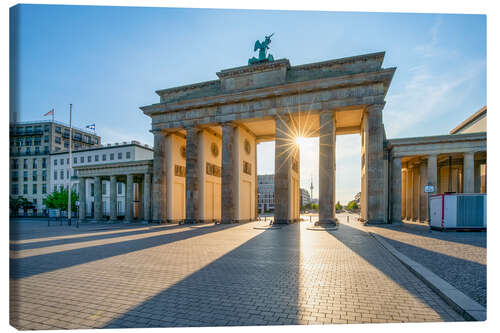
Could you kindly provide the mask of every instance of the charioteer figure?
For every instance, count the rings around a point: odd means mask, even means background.
[[[269,46],[268,46],[271,42],[271,38],[274,34],[274,33],[268,36],[265,36],[265,40],[261,42],[258,39],[255,43],[254,50],[255,51],[259,50],[259,56],[258,58],[254,57],[248,60],[248,65],[256,64],[266,62],[270,62],[274,61],[274,57],[270,54],[266,57],[266,53],[269,48]]]

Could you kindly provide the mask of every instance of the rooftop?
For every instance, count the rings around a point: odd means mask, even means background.
[[[69,128],[69,124],[54,120],[55,121],[49,120],[40,120],[38,121],[24,121],[12,123],[10,125],[11,127],[14,126],[37,125],[35,124],[48,124],[53,123],[59,125],[64,126]],[[84,129],[74,126],[71,128],[79,131],[84,132],[93,136],[100,136],[88,129]]]

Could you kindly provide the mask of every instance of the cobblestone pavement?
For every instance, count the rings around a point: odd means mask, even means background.
[[[452,321],[464,320],[364,231],[342,223],[336,231],[321,231],[307,230],[309,223],[294,224],[274,230],[253,229],[262,222],[235,225],[159,226],[123,226],[118,227],[86,226],[78,230],[62,227],[40,228],[30,234],[28,225],[11,240],[11,324],[19,329],[64,329],[114,327],[146,327],[307,324],[397,322]]]
[[[482,305],[486,307],[486,232],[459,232],[451,231],[445,232],[430,230],[427,224],[404,223],[392,225],[363,227],[365,231],[376,233],[382,237],[400,252],[423,265],[455,287]]]

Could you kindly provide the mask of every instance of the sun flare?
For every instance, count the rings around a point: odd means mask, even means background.
[[[302,146],[305,142],[306,138],[302,136],[297,136],[295,139],[295,144],[299,146]]]

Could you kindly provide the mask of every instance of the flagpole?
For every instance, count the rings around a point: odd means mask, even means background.
[[[70,104],[70,128],[69,137],[70,135],[69,142],[69,167],[68,188],[68,204],[67,208],[68,214],[68,225],[71,225],[71,188],[72,168],[72,104]]]

